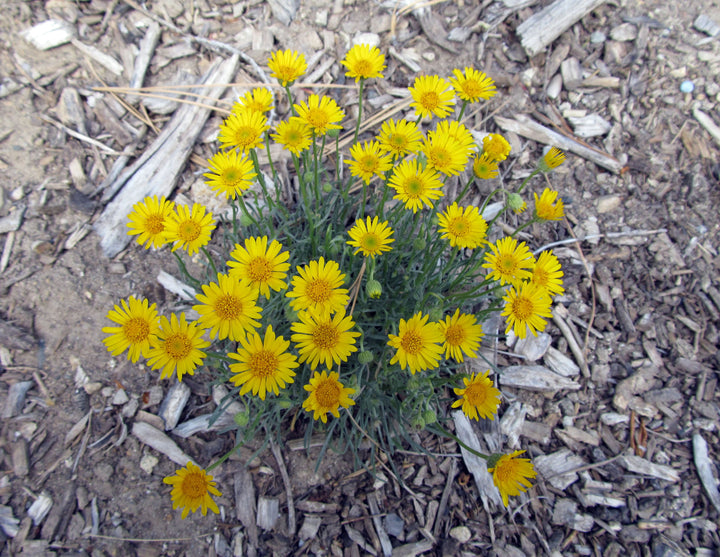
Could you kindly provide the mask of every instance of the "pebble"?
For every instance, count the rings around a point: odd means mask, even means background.
[[[518,354],[525,357],[529,361],[533,362],[539,360],[547,351],[550,346],[552,339],[549,334],[541,332],[536,335],[538,336],[527,336],[523,339],[519,339],[515,346],[514,351]]]
[[[159,462],[159,458],[153,455],[147,454],[141,458],[140,465],[141,469],[148,474],[152,474],[153,470]]]
[[[597,201],[597,211],[601,214],[610,212],[614,210],[619,207],[622,201],[620,196],[614,195],[610,195],[601,197]]]
[[[460,543],[464,543],[468,542],[471,538],[472,534],[469,528],[465,526],[458,526],[450,529],[449,535]]]
[[[603,43],[606,41],[607,37],[605,33],[601,31],[597,30],[590,35],[590,42],[593,44],[598,44]]]
[[[684,93],[690,93],[694,91],[695,86],[693,82],[689,80],[684,80],[680,85],[680,91]]]
[[[359,33],[354,36],[352,42],[353,45],[365,44],[377,47],[380,43],[380,36],[375,33],[369,33]]]
[[[125,404],[129,401],[129,397],[124,389],[118,389],[115,393],[111,401],[112,405],[116,406],[120,406]]]
[[[623,23],[613,28],[610,32],[610,36],[613,40],[621,42],[625,42],[635,40],[637,37],[638,31],[636,26],[630,23]]]

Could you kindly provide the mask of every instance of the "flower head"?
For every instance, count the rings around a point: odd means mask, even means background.
[[[410,320],[401,319],[399,324],[398,335],[390,334],[388,345],[398,350],[390,361],[390,365],[398,362],[403,370],[408,366],[412,374],[422,370],[438,368],[443,350],[441,344],[444,340],[439,324],[432,322],[428,323],[429,315],[424,315],[418,311]]]
[[[356,84],[360,79],[377,78],[385,77],[380,73],[385,69],[385,57],[377,47],[366,44],[357,44],[351,48],[341,62],[349,71],[344,74],[351,78],[355,78]]]
[[[166,239],[173,244],[172,251],[182,248],[190,255],[197,253],[199,249],[207,244],[210,240],[212,232],[215,228],[212,213],[206,212],[206,208],[202,205],[194,203],[191,211],[186,205],[178,205],[166,226]]]
[[[507,200],[507,207],[517,214],[520,214],[526,210],[527,204],[519,194],[515,193],[509,193]]]
[[[221,340],[227,338],[233,341],[243,340],[247,331],[251,331],[260,326],[261,308],[257,306],[258,290],[235,277],[218,273],[217,278],[217,283],[213,282],[208,285],[202,285],[203,294],[196,294],[196,299],[201,303],[192,307],[201,315],[197,322],[202,328],[210,329],[210,338],[217,337]]]
[[[279,144],[285,149],[297,155],[306,150],[312,145],[312,136],[311,131],[302,119],[293,117],[286,121],[283,121],[277,124],[275,133],[271,135],[272,139]]]
[[[431,139],[437,135],[441,137],[450,137],[454,142],[456,150],[461,151],[465,156],[466,163],[470,155],[476,147],[475,140],[473,136],[466,126],[456,120],[441,120],[437,125],[435,131],[428,131],[428,137]]]
[[[352,159],[343,161],[349,164],[351,175],[361,177],[367,185],[375,174],[380,176],[392,167],[392,162],[390,157],[382,154],[379,145],[377,141],[367,141],[361,146],[358,142],[350,148],[350,152]]]
[[[458,362],[464,362],[464,354],[472,358],[476,357],[476,351],[484,334],[481,324],[477,323],[476,317],[471,314],[461,314],[459,307],[452,316],[446,316],[444,321],[440,321],[439,325],[444,339],[443,348],[445,351],[445,357],[454,359]]]
[[[133,210],[128,216],[129,221],[126,225],[130,228],[128,235],[138,235],[137,242],[142,245],[147,249],[151,246],[155,248],[160,247],[166,243],[165,235],[167,223],[173,213],[174,203],[162,197],[158,199],[155,195],[155,197],[147,197],[141,202],[137,203],[133,206]]]
[[[107,318],[120,326],[103,327],[102,331],[110,336],[102,340],[113,356],[117,356],[128,349],[128,359],[134,363],[142,356],[146,356],[150,348],[150,344],[156,337],[159,327],[159,322],[155,304],[149,305],[148,299],[137,300],[131,295],[127,301],[121,299],[121,306],[115,305],[113,310],[108,311]]]
[[[422,168],[416,159],[403,161],[394,168],[393,173],[389,181],[388,185],[396,191],[394,198],[404,202],[406,208],[411,209],[414,213],[425,205],[432,208],[432,202],[443,195],[442,188],[443,184],[436,172],[430,168]]]
[[[528,329],[535,337],[538,331],[543,331],[548,323],[543,317],[548,318],[553,317],[550,309],[552,300],[545,290],[529,283],[522,283],[518,286],[510,288],[503,300],[505,301],[505,306],[501,315],[507,318],[506,334],[513,330],[516,336],[522,339],[526,337]]]
[[[328,130],[335,129],[343,129],[336,123],[341,122],[345,115],[334,100],[330,97],[313,94],[308,98],[307,103],[303,102],[294,105],[294,108],[297,113],[299,118],[318,136],[322,136],[326,134]]]
[[[504,505],[508,506],[508,495],[517,496],[522,492],[526,492],[532,485],[528,479],[537,477],[532,463],[529,459],[523,458],[515,458],[525,452],[523,449],[510,454],[502,455],[492,455],[488,463],[492,465],[488,467],[488,472],[493,473],[493,482],[498,489],[502,498]]]
[[[558,192],[545,187],[539,199],[536,193],[534,194],[535,202],[535,213],[537,217],[543,220],[555,221],[563,219],[564,213],[564,204],[562,199],[558,199]]]
[[[311,310],[298,312],[299,322],[292,323],[291,328],[294,333],[290,338],[297,345],[297,349],[300,355],[299,360],[300,364],[307,361],[313,370],[321,363],[328,367],[346,361],[351,354],[357,351],[356,339],[361,333],[349,331],[356,325],[351,317],[345,315],[345,310],[340,310],[331,315],[328,311]]]
[[[532,269],[532,275],[529,280],[530,283],[544,289],[551,296],[562,295],[564,292],[561,266],[556,256],[551,251],[547,250],[541,253]]]
[[[408,154],[418,152],[421,147],[422,138],[422,134],[417,125],[413,122],[409,122],[404,119],[397,121],[391,119],[383,122],[378,136],[379,146],[381,151],[386,152],[392,155],[393,159],[400,159]]]
[[[354,227],[347,232],[351,239],[346,244],[357,248],[354,253],[356,255],[360,250],[366,258],[369,256],[373,258],[377,255],[392,249],[389,244],[395,241],[392,237],[393,231],[387,221],[379,222],[379,217],[376,216],[372,219],[368,216],[364,222],[362,219],[357,219]]]
[[[462,172],[468,160],[467,148],[447,132],[438,130],[434,133],[428,135],[424,142],[422,152],[427,156],[427,167],[449,176],[458,174]]]
[[[416,115],[422,117],[432,117],[434,114],[440,118],[444,118],[450,114],[454,108],[454,92],[450,83],[446,80],[436,75],[430,76],[420,76],[416,78],[413,85],[409,90],[414,100],[409,106],[415,108]]]
[[[230,276],[249,282],[252,287],[259,289],[260,294],[269,299],[270,289],[277,291],[287,288],[285,280],[290,264],[288,263],[289,255],[287,251],[281,252],[282,245],[274,239],[268,246],[268,236],[246,238],[243,246],[237,243],[230,255],[231,260],[226,263],[230,268],[229,272]]]
[[[243,386],[238,394],[243,395],[251,391],[253,395],[259,396],[261,400],[265,400],[266,393],[272,392],[276,395],[289,384],[294,382],[295,373],[293,369],[299,367],[296,356],[287,351],[290,343],[281,336],[276,336],[270,324],[266,330],[264,340],[256,331],[241,340],[241,347],[237,348],[237,353],[228,353],[229,357],[238,362],[230,364],[230,371],[234,374],[229,380],[236,386]]]
[[[566,157],[563,151],[556,147],[551,147],[538,162],[538,168],[542,171],[547,173],[564,163]]]
[[[484,153],[473,158],[473,171],[476,177],[480,179],[490,179],[498,177],[498,162],[489,158],[487,154]]]
[[[508,284],[517,285],[522,281],[530,278],[531,274],[530,270],[534,264],[533,257],[524,241],[518,244],[516,239],[508,236],[498,240],[496,244],[490,244],[491,252],[485,253],[485,262],[482,267],[492,269],[487,278],[500,281],[501,285]]]
[[[490,369],[482,374],[474,374],[469,378],[463,378],[465,388],[453,388],[455,394],[462,397],[451,405],[454,408],[461,407],[464,414],[470,419],[478,420],[480,418],[493,420],[498,408],[501,397],[500,391],[494,387],[493,382],[488,376]]]
[[[355,389],[345,387],[339,380],[339,374],[336,372],[315,372],[304,389],[310,393],[308,397],[303,404],[303,408],[309,412],[313,412],[313,416],[314,420],[321,419],[323,423],[327,423],[327,414],[332,413],[336,418],[340,418],[339,411],[339,407],[346,408],[355,404],[355,401],[348,397],[355,392]]]
[[[460,207],[455,202],[442,213],[438,214],[439,218],[438,225],[443,238],[449,240],[451,247],[474,249],[487,242],[486,237],[488,227],[486,221],[481,215],[478,208],[474,206]]]
[[[504,161],[510,153],[511,147],[507,140],[502,135],[490,133],[483,138],[483,154],[486,154],[488,159],[494,161]]]
[[[464,67],[464,74],[458,69],[453,70],[454,77],[449,78],[452,84],[458,97],[463,100],[469,102],[477,102],[482,99],[487,100],[497,93],[496,87],[493,79],[489,77],[483,72],[474,69],[469,67]]]
[[[191,462],[188,462],[185,468],[178,469],[175,474],[164,478],[163,482],[173,486],[171,494],[173,509],[183,508],[181,518],[185,519],[189,513],[201,509],[202,515],[206,516],[208,508],[218,515],[219,509],[210,495],[221,496],[220,492],[215,488],[216,483],[211,475]]]
[[[284,86],[292,83],[305,73],[307,69],[307,65],[304,54],[289,50],[277,51],[272,54],[267,64],[271,71],[271,76],[277,79]]]
[[[239,112],[245,109],[262,113],[270,111],[272,107],[274,98],[272,92],[267,88],[263,87],[259,87],[247,92],[242,96],[240,98],[238,104],[239,110],[234,108],[233,112]]]
[[[341,273],[338,263],[331,260],[325,261],[324,257],[320,257],[319,260],[314,260],[304,267],[297,266],[298,276],[293,277],[292,282],[293,289],[286,293],[287,297],[294,298],[290,303],[291,307],[297,311],[308,309],[326,310],[330,312],[342,311],[349,301],[348,290],[341,288],[345,274]]]
[[[184,312],[180,314],[180,319],[173,313],[170,320],[163,316],[160,320],[160,328],[155,341],[151,343],[151,347],[148,353],[148,364],[153,369],[162,368],[161,379],[172,377],[173,373],[177,372],[178,381],[182,381],[183,374],[193,375],[197,366],[201,365],[207,354],[201,350],[210,346],[210,342],[203,340],[204,329],[198,328],[194,322],[187,323]]]
[[[243,153],[245,153],[261,144],[263,140],[263,133],[269,128],[266,117],[260,112],[247,109],[243,109],[236,112],[232,112],[228,118],[220,125],[218,138],[223,149],[236,149]]]
[[[226,199],[234,199],[251,186],[253,180],[256,176],[253,163],[250,159],[234,150],[224,152],[220,151],[208,160],[210,172],[202,175],[208,179],[207,185],[216,193],[225,194]]]

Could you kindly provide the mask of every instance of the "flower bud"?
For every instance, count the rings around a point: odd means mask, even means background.
[[[432,424],[436,422],[437,420],[437,416],[435,412],[431,409],[427,408],[422,414],[422,419],[424,420],[425,424]]]
[[[420,251],[424,250],[427,244],[426,240],[423,238],[416,238],[413,242],[413,248],[416,250]]]
[[[233,418],[236,425],[241,428],[246,427],[249,422],[250,414],[248,409],[239,412],[235,414]]]
[[[442,307],[438,306],[433,306],[435,307],[430,308],[428,312],[429,316],[429,321],[436,322],[440,321],[443,317],[444,313]]]
[[[365,365],[370,363],[374,360],[374,356],[373,352],[369,351],[363,351],[359,353],[358,358],[358,362],[363,365]]]
[[[308,184],[313,183],[314,179],[314,174],[311,172],[306,172],[302,175],[302,179],[303,183]]]
[[[334,139],[338,138],[340,134],[340,130],[338,129],[333,128],[328,130],[327,130],[326,134],[328,138]]]
[[[520,195],[516,193],[509,193],[507,200],[507,205],[509,209],[516,213],[521,213],[526,207],[526,203]]]
[[[324,193],[329,193],[333,192],[334,188],[332,184],[328,182],[326,182],[322,184],[322,189]]]
[[[292,401],[288,399],[277,399],[277,404],[280,408],[285,409],[290,409],[293,405]]]
[[[242,212],[239,216],[239,222],[241,226],[246,227],[247,227],[253,224],[253,219],[248,215]]]
[[[380,282],[374,279],[371,279],[366,284],[366,292],[369,297],[373,299],[379,299],[382,294],[382,286]]]
[[[419,431],[424,429],[426,424],[422,417],[423,416],[415,416],[411,422],[411,425],[415,430]]]

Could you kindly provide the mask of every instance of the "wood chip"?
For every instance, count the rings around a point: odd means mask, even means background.
[[[110,55],[104,53],[95,47],[90,45],[87,45],[74,38],[70,42],[85,55],[94,60],[117,76],[121,76],[123,72],[123,65]]]
[[[680,477],[677,471],[670,466],[653,463],[644,458],[633,455],[624,455],[617,461],[621,464],[629,471],[633,473],[654,477],[663,480],[671,482],[676,482],[680,481]]]
[[[180,466],[185,466],[190,462],[196,463],[193,459],[186,454],[164,433],[152,426],[144,422],[136,421],[133,425],[132,434],[145,444],[167,456],[171,460]]]
[[[542,366],[535,365],[533,366],[510,366],[502,370],[498,379],[500,384],[504,386],[544,392],[552,392],[562,390],[579,390],[581,385],[577,382],[557,374]]]
[[[718,490],[718,482],[713,472],[714,466],[708,455],[708,448],[707,443],[700,433],[695,433],[693,436],[693,453],[695,465],[702,484],[708,497],[715,508],[720,514],[720,493]]]
[[[20,381],[11,385],[8,391],[7,398],[4,405],[1,417],[4,419],[8,419],[17,416],[21,414],[24,406],[27,393],[30,388],[34,385],[34,381]]]
[[[586,464],[586,461],[580,456],[573,453],[567,449],[562,449],[552,454],[539,456],[534,459],[534,464],[537,470],[551,485],[557,489],[564,490],[570,485],[578,480],[578,475],[574,470]]]
[[[191,391],[189,386],[185,383],[179,381],[173,383],[165,397],[158,411],[158,415],[162,418],[165,425],[165,431],[173,430],[177,425],[181,415],[190,397]]]
[[[280,516],[279,513],[279,500],[276,498],[270,498],[262,496],[258,498],[257,509],[256,523],[258,527],[264,530],[272,530],[275,526]]]
[[[75,35],[75,29],[73,25],[65,21],[56,19],[50,19],[33,26],[20,32],[22,37],[36,48],[43,51],[51,49],[68,43]]]
[[[255,509],[256,511],[255,490],[251,474],[243,465],[236,472],[234,476],[234,486],[236,515],[245,529],[253,546],[257,547],[258,541],[258,534]]]

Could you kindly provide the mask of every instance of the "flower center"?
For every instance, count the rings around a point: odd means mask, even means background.
[[[190,353],[192,349],[192,344],[189,338],[184,333],[177,333],[172,335],[171,335],[165,340],[164,349],[165,353],[173,360],[179,361],[185,359]]]
[[[359,164],[362,170],[367,173],[373,173],[377,166],[377,157],[370,155],[368,155],[361,158]]]
[[[138,343],[146,340],[149,334],[150,328],[148,323],[145,319],[138,317],[129,320],[123,327],[123,331],[127,339],[132,343]]]
[[[191,242],[195,240],[200,236],[201,232],[201,227],[198,223],[193,220],[186,220],[181,222],[178,228],[178,235],[180,239],[184,242]]]
[[[434,167],[439,168],[443,168],[447,166],[451,158],[449,153],[447,150],[440,148],[436,148],[431,151],[428,154],[429,159],[431,160]]]
[[[182,483],[182,491],[185,496],[191,498],[199,498],[204,496],[207,492],[207,486],[203,477],[197,473],[191,473],[186,475]]]
[[[450,224],[449,228],[451,233],[455,236],[461,237],[466,235],[470,227],[469,223],[464,217],[460,217],[453,220]]]
[[[311,299],[315,303],[323,303],[329,300],[332,293],[332,289],[330,285],[326,280],[320,279],[316,279],[308,284],[306,288],[306,296]]]
[[[319,405],[324,408],[332,408],[339,405],[339,401],[341,390],[337,382],[328,379],[324,381],[316,388],[315,393],[316,399]]]
[[[243,312],[243,304],[236,296],[230,295],[224,295],[217,298],[214,306],[215,312],[220,319],[225,320],[234,320]]]
[[[324,129],[328,123],[329,119],[327,114],[324,110],[318,109],[310,109],[307,113],[306,118],[307,122],[314,128],[318,130]]]
[[[503,274],[510,275],[515,274],[518,268],[518,262],[515,257],[511,254],[507,254],[505,255],[501,255],[498,259],[498,271]]]
[[[460,325],[450,325],[445,332],[445,339],[447,343],[453,346],[457,346],[461,345],[464,341],[466,336],[464,328]]]
[[[374,251],[378,248],[380,241],[377,235],[371,233],[367,233],[369,234],[364,235],[361,241],[363,248],[367,251]]]
[[[225,183],[227,187],[233,188],[237,187],[242,178],[241,174],[237,168],[229,168],[224,171],[222,178]]]
[[[270,279],[272,268],[270,263],[265,257],[257,257],[250,261],[248,268],[248,275],[252,282],[265,282]]]
[[[532,282],[540,286],[547,286],[549,281],[549,275],[544,269],[540,268],[536,268],[533,273]]]
[[[524,297],[518,297],[513,301],[512,306],[512,314],[517,319],[521,321],[527,321],[533,315],[534,311],[534,305],[531,299]]]
[[[508,460],[495,468],[495,474],[499,479],[501,481],[508,481],[518,477],[517,463],[513,460]]]
[[[406,193],[411,197],[419,197],[424,192],[424,188],[422,183],[420,179],[416,177],[411,177],[406,183]]]
[[[354,72],[362,77],[368,77],[372,70],[372,66],[368,60],[359,60],[355,62]]]
[[[148,232],[153,235],[156,235],[164,231],[165,226],[164,225],[165,221],[163,215],[158,214],[148,216],[145,222],[145,227]]]
[[[302,138],[302,133],[297,130],[289,130],[286,134],[286,139],[285,137],[286,144],[293,146],[297,145],[301,142]]]
[[[257,138],[257,131],[255,128],[248,126],[242,126],[235,130],[235,141],[238,145],[243,146],[249,145],[253,143]]]
[[[295,67],[288,65],[280,65],[276,70],[277,75],[281,80],[292,81],[295,77]]]
[[[481,93],[482,89],[477,81],[466,81],[461,87],[467,96],[472,97],[476,97]]]
[[[474,383],[467,387],[464,393],[465,399],[472,405],[477,407],[483,405],[487,401],[488,397],[488,390],[484,384],[480,383]]]
[[[277,371],[278,359],[274,353],[266,350],[262,350],[252,354],[248,362],[252,375],[257,378],[264,378],[272,375]]]
[[[421,335],[414,331],[408,331],[403,337],[401,341],[401,347],[408,353],[413,355],[417,354],[422,350],[423,344]]]
[[[406,139],[403,135],[395,133],[397,134],[391,134],[388,141],[391,145],[397,149],[403,149],[407,143]]]
[[[425,108],[431,111],[435,110],[438,107],[440,99],[438,94],[434,91],[424,92],[421,96],[420,104]]]
[[[339,333],[330,323],[323,323],[317,325],[312,334],[314,343],[318,348],[327,350],[333,348],[337,345],[339,338]]]

